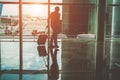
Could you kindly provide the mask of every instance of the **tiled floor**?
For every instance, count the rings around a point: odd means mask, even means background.
[[[96,63],[98,59],[97,55],[98,55],[97,49],[99,49],[98,46],[103,46],[103,44],[101,45],[102,44],[97,45],[97,42],[93,39],[82,39],[69,38],[65,39],[61,39],[63,40],[59,42],[59,49],[51,48],[50,51],[49,59],[47,56],[46,60],[48,64],[49,62],[49,68],[46,67],[45,70],[41,71],[37,70],[26,70],[28,71],[23,70],[22,79],[23,80],[101,80],[98,78],[103,77],[100,79],[107,80],[120,80],[120,52],[120,41],[117,39],[113,40],[107,39],[105,42],[104,48],[103,50],[105,51],[100,51],[100,52],[103,56],[99,58],[101,61],[102,65]],[[0,80],[19,80],[19,74],[15,72],[10,73],[9,71],[3,71],[5,72],[1,74],[1,78]],[[101,75],[96,74],[99,72],[96,71],[100,71],[99,74]],[[49,75],[47,71],[47,70],[49,70]],[[96,67],[100,66],[99,67],[99,68]],[[96,70],[99,69],[101,70]],[[101,48],[100,50],[102,50]],[[13,69],[12,71],[14,71]]]
[[[72,79],[79,80],[94,80],[95,74],[95,59],[96,61],[95,55],[96,57],[95,50],[95,41],[93,40],[73,39],[66,39],[62,41],[63,46],[62,49],[62,72],[63,72],[62,76],[62,80],[74,80]]]

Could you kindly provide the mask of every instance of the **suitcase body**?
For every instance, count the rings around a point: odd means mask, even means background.
[[[47,35],[45,33],[41,33],[38,37],[37,44],[40,45],[44,45],[45,44],[47,39]]]

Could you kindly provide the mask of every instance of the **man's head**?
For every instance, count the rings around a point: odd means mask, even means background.
[[[55,11],[59,12],[58,11],[60,10],[58,6],[56,6],[55,9]]]

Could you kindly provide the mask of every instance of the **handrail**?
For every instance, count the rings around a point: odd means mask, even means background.
[[[19,40],[19,35],[0,35],[0,38],[1,42],[18,42]],[[38,35],[23,35],[23,41],[27,42],[25,41],[30,42],[32,42],[30,41],[34,42],[38,39]]]
[[[0,41],[3,42],[19,42],[19,35],[0,35]],[[23,37],[23,42],[36,42],[38,38],[39,35],[25,35],[21,36]],[[58,38],[58,41],[60,41],[60,38]]]

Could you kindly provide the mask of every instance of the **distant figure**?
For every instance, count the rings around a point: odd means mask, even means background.
[[[58,80],[59,76],[59,67],[57,61],[57,53],[58,49],[55,48],[55,51],[54,48],[50,48],[51,55],[52,59],[52,63],[50,67],[50,80]],[[54,53],[53,51],[54,49]]]
[[[58,48],[57,41],[57,36],[61,31],[61,26],[60,15],[59,10],[60,10],[58,6],[56,6],[54,12],[51,13],[49,17],[52,30],[52,34],[50,44],[50,46]]]

